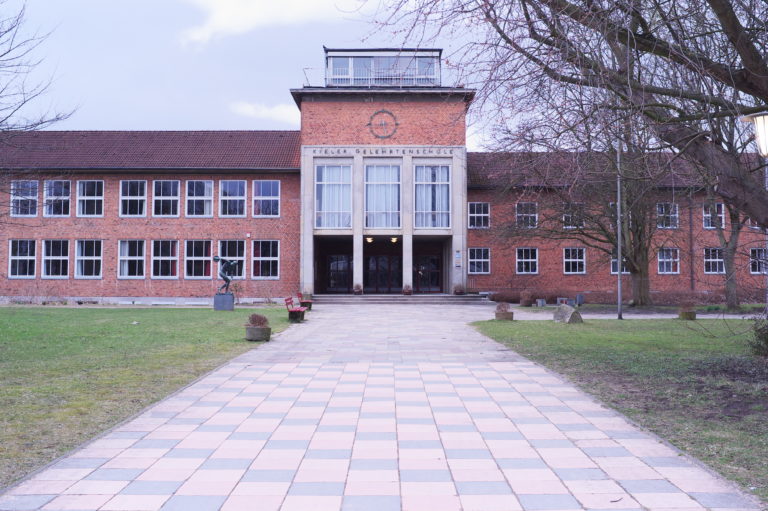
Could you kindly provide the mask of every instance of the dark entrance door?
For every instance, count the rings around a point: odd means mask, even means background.
[[[326,292],[331,293],[347,293],[351,292],[352,286],[352,256],[345,254],[338,255],[330,255],[326,257],[327,265],[326,271],[327,281]]]
[[[402,257],[398,255],[368,255],[364,257],[364,293],[400,293],[402,290]]]
[[[317,293],[352,293],[353,268],[352,241],[351,237],[315,237],[315,260],[314,264],[315,276],[315,289]]]
[[[442,255],[415,255],[413,272],[414,292],[419,293],[440,293],[442,290]]]

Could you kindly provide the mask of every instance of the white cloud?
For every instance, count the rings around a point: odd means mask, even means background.
[[[205,43],[216,37],[243,34],[259,27],[292,25],[307,22],[320,22],[337,20],[359,16],[361,7],[372,2],[362,0],[183,0],[200,8],[206,15],[206,19],[201,25],[190,28],[183,32],[181,36],[182,43]]]
[[[242,116],[279,122],[297,127],[300,125],[300,112],[296,105],[290,104],[279,104],[271,106],[259,103],[252,103],[241,101],[230,103],[230,110],[235,113]]]

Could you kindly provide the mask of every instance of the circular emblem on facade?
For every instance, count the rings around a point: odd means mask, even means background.
[[[378,138],[388,138],[394,135],[399,125],[397,119],[393,113],[387,110],[380,110],[372,114],[367,125],[371,133]]]

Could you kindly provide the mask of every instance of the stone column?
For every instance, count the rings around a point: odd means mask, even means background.
[[[402,279],[403,287],[408,286],[413,287],[413,234],[403,234],[402,239],[402,268],[403,274]]]
[[[363,246],[364,244],[363,233],[365,217],[364,213],[364,168],[362,155],[357,154],[354,158],[352,172],[352,206],[353,212],[352,216],[353,236],[353,287],[357,285],[363,286]]]
[[[412,155],[404,155],[401,170],[401,214],[402,236],[402,265],[403,275],[402,280],[403,286],[411,286],[413,289],[413,235],[414,215],[413,200],[414,172]]]
[[[314,178],[313,156],[302,146],[301,171],[301,202],[300,233],[300,291],[310,294],[314,293]]]

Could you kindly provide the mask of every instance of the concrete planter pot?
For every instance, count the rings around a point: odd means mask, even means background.
[[[245,339],[248,341],[262,342],[266,342],[270,340],[271,334],[271,327],[266,327],[246,326]]]
[[[679,319],[684,320],[696,320],[696,311],[692,310],[682,310],[680,311],[679,312]]]
[[[514,318],[514,313],[510,311],[508,312],[495,312],[495,319],[498,320],[503,320],[512,321]]]

